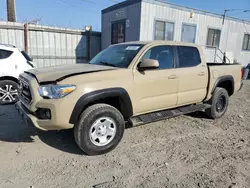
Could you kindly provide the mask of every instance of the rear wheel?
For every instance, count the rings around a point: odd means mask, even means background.
[[[97,104],[87,108],[82,114],[79,121],[74,128],[74,136],[77,144],[83,151],[89,155],[97,155],[106,153],[112,150],[117,146],[121,139],[122,139],[125,127],[125,123],[122,114],[115,108],[109,105],[103,104]]]
[[[206,109],[205,113],[206,111],[207,116],[213,119],[216,119],[222,117],[226,112],[228,107],[228,103],[229,97],[228,92],[223,88],[218,88],[220,87],[216,88],[212,96],[212,97],[209,102],[211,104],[211,108],[207,109]]]
[[[16,82],[9,80],[3,80],[5,81],[0,81],[0,105],[10,104],[14,103],[18,101],[18,84]]]

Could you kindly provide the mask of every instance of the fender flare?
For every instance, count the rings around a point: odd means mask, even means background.
[[[133,114],[133,109],[132,105],[131,100],[126,90],[122,88],[108,88],[110,89],[106,89],[98,90],[85,94],[79,98],[72,112],[69,122],[70,124],[74,124],[78,122],[79,117],[83,111],[88,105],[89,104],[102,99],[115,97],[119,97],[121,108],[121,112],[123,115],[125,120],[128,120]]]
[[[233,95],[234,91],[234,79],[232,75],[224,75],[226,76],[222,76],[217,79],[215,83],[211,92],[212,94],[214,92],[217,86],[221,83],[225,81],[230,81],[232,85],[232,91],[231,91]]]

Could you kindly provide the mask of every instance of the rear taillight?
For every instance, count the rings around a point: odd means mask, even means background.
[[[244,75],[244,68],[242,68],[241,71],[241,79],[243,79]]]

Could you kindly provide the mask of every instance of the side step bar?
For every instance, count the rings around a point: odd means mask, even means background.
[[[178,108],[167,110],[150,113],[137,116],[131,118],[130,121],[132,124],[132,126],[136,126],[149,123],[166,119],[190,113],[203,110],[206,109],[211,108],[211,105],[207,104],[198,104],[196,105],[192,105]]]

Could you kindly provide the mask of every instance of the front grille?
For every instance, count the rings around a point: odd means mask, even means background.
[[[26,81],[23,77],[19,77],[19,98],[24,102],[27,104],[30,104],[32,101],[32,95],[30,89],[30,87],[28,81]]]

